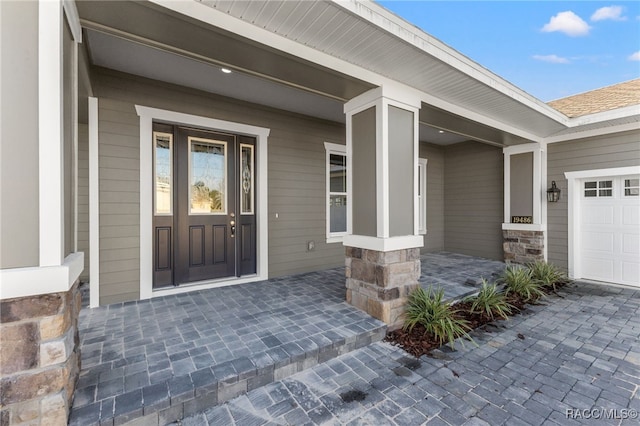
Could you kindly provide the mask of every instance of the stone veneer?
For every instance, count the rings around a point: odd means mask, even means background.
[[[80,368],[79,338],[77,322],[81,306],[79,282],[75,282],[70,291],[3,300],[0,304],[0,425],[5,426],[21,424],[54,426],[67,424],[68,417],[75,387]]]
[[[348,303],[364,311],[387,324],[391,330],[398,328],[402,325],[407,298],[411,291],[418,287],[418,280],[420,276],[420,248],[405,249],[387,252],[351,247],[346,247],[346,283],[347,291],[346,298]]]
[[[534,262],[540,260],[544,260],[544,235],[542,231],[510,230],[503,230],[503,245],[505,262],[508,264],[514,263],[519,264],[525,264]]]

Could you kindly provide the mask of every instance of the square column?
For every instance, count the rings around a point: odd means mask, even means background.
[[[547,241],[546,225],[547,221],[546,174],[546,152],[545,147],[537,143],[530,143],[503,148],[504,160],[504,223],[502,223],[504,259],[506,263],[524,264],[547,259]]]
[[[419,248],[423,246],[423,236],[419,234],[418,173],[418,113],[421,103],[420,98],[414,93],[405,89],[385,86],[373,89],[351,100],[344,106],[347,122],[348,191],[350,195],[348,234],[344,238],[343,243],[346,247],[347,301],[393,327],[401,325],[406,299],[410,291],[417,287],[420,271]]]

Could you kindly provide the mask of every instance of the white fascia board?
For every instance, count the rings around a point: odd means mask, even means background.
[[[640,115],[640,104],[629,106],[582,116],[571,118],[569,122],[569,127],[578,127],[583,125],[609,121],[628,117]]]
[[[195,1],[155,0],[149,1],[162,7],[240,36],[322,66],[359,79],[377,86],[387,86],[410,93],[418,94],[421,100],[426,103],[478,122],[532,141],[539,142],[543,137],[522,130],[499,121],[495,120],[428,94],[362,67],[343,60],[272,32]],[[567,117],[546,106],[547,112],[557,113],[555,120],[565,125]],[[520,90],[513,86],[508,93],[513,93]],[[490,82],[490,86],[495,88],[495,82]],[[337,5],[344,6],[339,1]]]
[[[420,248],[424,246],[424,239],[423,235],[413,235],[384,238],[356,235],[345,235],[343,238],[343,246],[354,247],[385,252],[413,248]]]
[[[6,269],[0,270],[0,300],[63,292],[68,291],[78,279],[84,267],[84,255],[81,251],[77,253],[73,253],[66,257],[62,265],[43,267],[35,267]]]
[[[420,50],[438,59],[459,71],[513,99],[542,114],[562,124],[566,124],[568,120],[566,116],[534,97],[473,61],[412,24],[387,10],[383,7],[371,1],[355,0],[331,0],[332,2],[411,45]]]
[[[544,139],[545,144],[574,141],[576,140],[607,135],[631,131],[636,131],[640,130],[640,123],[635,122],[633,123],[629,123],[612,126],[600,127],[600,128],[563,134],[558,136],[551,136]]]

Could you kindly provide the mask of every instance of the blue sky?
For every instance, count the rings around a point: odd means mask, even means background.
[[[544,102],[640,77],[640,1],[615,1],[611,2],[591,1],[423,1],[377,1],[382,5],[471,59]]]

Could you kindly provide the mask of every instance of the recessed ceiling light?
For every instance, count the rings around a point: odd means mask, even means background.
[[[229,69],[225,68],[221,68],[221,71],[226,74],[229,74],[233,72]]]
[[[438,134],[439,133],[441,134],[446,133],[442,130],[439,130]]]

